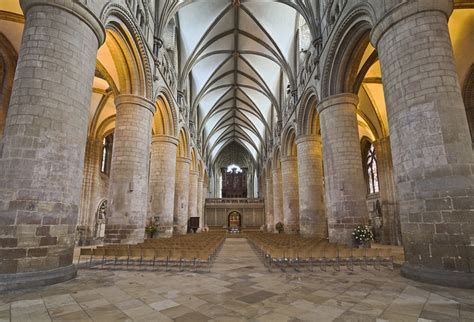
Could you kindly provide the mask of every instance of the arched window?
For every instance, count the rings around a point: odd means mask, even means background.
[[[113,138],[113,134],[110,134],[104,138],[103,141],[102,149],[101,168],[101,172],[105,174],[109,174],[110,173],[110,169],[112,156]]]
[[[377,161],[375,148],[373,144],[370,144],[367,154],[367,168],[368,182],[369,194],[379,193],[379,182],[378,178]]]

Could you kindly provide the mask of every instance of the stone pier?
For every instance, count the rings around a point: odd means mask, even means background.
[[[282,202],[285,233],[299,233],[299,207],[298,184],[298,177],[297,156],[288,156],[282,158],[281,162],[282,184]]]
[[[170,136],[162,135],[155,135],[152,139],[151,149],[150,176],[149,192],[150,196],[151,204],[149,217],[159,217],[159,225],[163,231],[160,231],[159,237],[171,237],[173,232],[173,221],[175,190],[175,175],[169,175],[176,173],[176,160],[178,139]]]
[[[153,103],[145,98],[133,95],[121,95],[115,98],[115,103],[117,111],[111,167],[111,171],[108,196],[108,207],[104,243],[138,243],[144,240],[148,203],[148,185],[149,159],[151,140],[151,124],[155,108]]]
[[[326,195],[326,206],[328,222],[328,233],[330,242],[352,244],[352,230],[359,224],[368,224],[368,212],[366,202],[367,187],[363,175],[362,161],[356,113],[356,109],[358,102],[358,97],[353,94],[340,94],[327,98],[318,104],[318,110],[320,117],[323,152]]]
[[[25,24],[3,139],[3,148],[0,168],[0,291],[44,285],[68,280],[76,275],[76,268],[72,265],[75,233],[80,203],[88,118],[97,50],[104,40],[104,31],[98,19],[77,2],[70,0],[59,1],[21,0],[21,6],[25,15]]]
[[[474,278],[472,272],[474,265],[474,184],[471,139],[467,119],[455,66],[447,21],[452,11],[453,1],[412,1],[395,10],[378,23],[372,34],[372,43],[376,46],[380,59],[385,90],[395,179],[396,184],[405,257],[407,261],[402,269],[402,274],[413,279],[457,287],[474,287]]]
[[[323,173],[322,150],[321,139],[319,135],[308,135],[297,139],[298,174],[300,226],[300,234],[320,238],[327,238],[327,221],[324,200]]]

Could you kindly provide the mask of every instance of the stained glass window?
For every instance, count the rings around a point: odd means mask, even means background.
[[[377,166],[377,161],[375,148],[373,144],[371,144],[368,150],[367,157],[367,172],[368,176],[369,192],[371,194],[378,193],[379,191],[379,184]]]
[[[101,170],[101,172],[105,174],[109,174],[110,170],[111,160],[113,141],[113,134],[110,134],[103,139],[102,146]]]

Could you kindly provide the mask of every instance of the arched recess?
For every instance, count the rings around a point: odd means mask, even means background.
[[[110,49],[114,54],[112,57],[117,68],[118,86],[121,94],[132,94],[141,96],[151,100],[153,99],[153,84],[151,67],[145,43],[133,17],[129,16],[129,11],[121,5],[110,2],[104,8],[101,14],[101,21],[103,21],[106,31],[106,43],[110,40]]]
[[[3,135],[10,100],[13,83],[14,73],[15,75],[16,64],[18,57],[16,52],[14,48],[8,39],[0,32],[0,140]]]
[[[177,156],[183,158],[188,158],[190,157],[189,144],[189,137],[185,128],[181,128],[179,134],[178,138],[179,138],[177,150]]]
[[[156,111],[154,115],[152,126],[152,133],[155,135],[163,135],[175,137],[176,135],[176,125],[175,121],[176,119],[169,101],[165,95],[159,95],[156,100]]]
[[[330,42],[328,55],[325,60],[322,76],[321,99],[343,93],[357,93],[353,87],[356,82],[358,71],[356,62],[360,62],[370,41],[369,35],[372,29],[375,15],[374,11],[369,4],[363,4],[353,9],[337,27],[333,37]]]
[[[319,115],[317,112],[317,104],[318,100],[315,92],[310,90],[308,93],[303,96],[303,98],[298,116],[297,127],[297,136],[316,135],[320,135],[320,128]]]
[[[284,157],[297,156],[296,137],[296,132],[294,128],[295,127],[287,127],[283,133],[282,138],[282,145],[281,143],[282,151],[281,150],[283,158]]]
[[[198,171],[198,164],[199,162],[197,152],[195,148],[193,147],[191,150],[191,159],[190,170],[193,171]]]
[[[471,134],[471,138],[474,146],[474,65],[472,65],[465,82],[465,86],[464,88],[463,95],[466,112],[468,122]]]

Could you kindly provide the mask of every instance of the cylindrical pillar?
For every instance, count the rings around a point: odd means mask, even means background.
[[[176,159],[178,139],[165,135],[156,135],[152,137],[151,150],[150,173],[149,193],[151,201],[150,213],[148,217],[159,217],[159,224],[162,230],[158,237],[171,237],[173,232],[173,227],[175,187]]]
[[[115,102],[117,112],[109,185],[107,218],[104,243],[138,243],[144,240],[148,200],[148,186],[149,160],[151,137],[151,125],[155,107],[153,103],[145,98],[133,95],[121,95],[116,97]]]
[[[265,219],[266,225],[266,229],[269,233],[274,231],[274,215],[273,206],[274,202],[273,197],[273,186],[272,173],[270,172],[266,172],[266,177],[265,181],[266,185],[265,193],[265,212],[266,216]]]
[[[452,11],[453,1],[411,1],[394,11],[378,24],[372,35],[372,41],[376,46],[380,59],[387,106],[393,162],[406,262],[402,268],[402,274],[410,278],[434,283],[460,287],[474,287],[472,269],[474,262],[474,197],[473,156],[469,129],[455,65],[447,21]]]
[[[376,154],[378,177],[379,181],[382,217],[382,228],[381,243],[386,244],[401,245],[401,240],[400,221],[397,209],[394,178],[393,175],[393,167],[390,143],[389,137],[384,137],[373,142]]]
[[[202,206],[202,227],[204,227],[207,225],[206,210],[206,200],[208,196],[209,192],[209,180],[207,176],[204,177],[208,179],[204,179],[203,184]]]
[[[273,189],[273,229],[275,226],[278,222],[284,223],[283,217],[283,213],[282,206],[283,208],[282,199],[282,183],[281,164],[280,160],[277,160],[277,164],[274,165],[272,173],[273,179],[272,177]]]
[[[281,162],[282,184],[282,198],[284,225],[285,233],[299,233],[299,207],[298,184],[298,175],[297,156],[288,156],[282,158]]]
[[[94,238],[95,211],[98,204],[95,199],[95,195],[97,190],[98,178],[100,171],[101,154],[103,145],[101,141],[95,138],[88,138],[87,140],[85,152],[85,162],[84,166],[80,206],[79,211],[78,229],[82,229],[85,236],[83,236],[83,240],[79,240],[79,243],[90,244]]]
[[[326,197],[326,206],[328,222],[328,233],[330,242],[349,244],[353,243],[352,232],[355,226],[359,224],[367,224],[368,218],[368,211],[366,203],[366,195],[367,189],[363,174],[362,161],[358,130],[358,124],[356,114],[356,107],[358,103],[358,97],[353,94],[339,94],[323,100],[318,106],[318,110],[320,117],[323,152]]]
[[[64,281],[77,275],[73,264],[74,239],[80,201],[88,118],[97,50],[104,38],[104,32],[99,20],[76,1],[21,0],[21,5],[26,18],[3,140],[2,158],[0,162],[0,259],[0,292],[12,288],[32,287]]]
[[[188,218],[197,216],[198,200],[198,186],[199,172],[194,170],[190,170],[189,175],[189,203],[188,214]]]
[[[203,183],[204,179],[203,178],[199,176],[198,180],[197,193],[197,217],[199,217],[199,227],[202,228],[203,226],[203,221],[202,223],[203,217]]]
[[[188,213],[189,193],[189,179],[190,167],[191,159],[182,157],[177,157],[176,162],[175,196],[174,217],[174,234],[186,234],[187,230]]]
[[[309,135],[298,138],[296,142],[297,146],[298,168],[299,205],[300,215],[300,234],[320,238],[327,238],[327,221],[324,200],[322,150],[321,137],[318,135]]]

